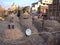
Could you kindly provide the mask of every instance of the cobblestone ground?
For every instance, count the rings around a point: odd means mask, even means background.
[[[36,21],[35,24],[32,24],[32,19],[31,18],[30,19],[18,19],[15,16],[16,22],[14,23],[15,24],[15,29],[20,30],[20,33],[22,33],[23,37],[22,39],[16,39],[16,40],[4,40],[4,39],[1,39],[1,36],[0,36],[0,45],[59,45],[59,42],[60,40],[59,39],[60,39],[60,32],[55,33],[55,32],[52,33],[52,32],[40,32],[40,34],[38,34],[38,31],[42,29],[40,29],[41,27],[38,26],[41,26],[41,22],[39,22],[38,20],[35,20]],[[0,21],[0,35],[1,35],[1,33],[3,33],[6,29],[8,29],[7,26],[8,25],[8,21],[2,21],[2,22]],[[29,36],[27,38],[25,34],[25,30],[29,27],[32,30],[32,33],[36,33]],[[36,27],[36,24],[39,29],[35,28]],[[37,22],[39,22],[39,24]],[[58,41],[56,42],[56,41]],[[38,24],[38,25],[37,24]],[[37,34],[36,34],[37,33]]]

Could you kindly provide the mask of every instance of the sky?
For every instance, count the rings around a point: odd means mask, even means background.
[[[37,0],[0,0],[0,5],[4,8],[8,8],[14,3],[12,2],[16,3],[17,6],[29,6],[27,5],[31,6],[32,4],[33,3],[39,1]]]

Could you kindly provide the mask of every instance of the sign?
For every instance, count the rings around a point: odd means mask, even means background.
[[[26,29],[26,32],[25,32],[27,36],[30,36],[31,34],[31,29]]]
[[[42,3],[48,4],[52,4],[53,2],[53,0],[42,0]]]

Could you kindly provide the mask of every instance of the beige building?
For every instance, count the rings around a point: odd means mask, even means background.
[[[42,3],[51,4],[53,3],[53,0],[42,0]]]
[[[16,9],[17,9],[17,7],[15,3],[14,2],[8,10],[12,11]]]

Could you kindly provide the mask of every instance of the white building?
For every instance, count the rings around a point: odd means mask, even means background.
[[[40,0],[37,2],[32,4],[32,13],[35,13],[33,14],[37,13],[38,7],[41,6],[46,8],[42,9],[43,10],[45,11],[43,12],[47,12],[43,9],[48,8],[48,5],[46,4],[52,4],[53,2],[53,0]],[[45,4],[47,5],[44,5]]]
[[[37,2],[32,4],[32,9],[31,7],[32,13],[36,14],[35,13],[37,12],[38,8],[41,4],[41,2]]]

